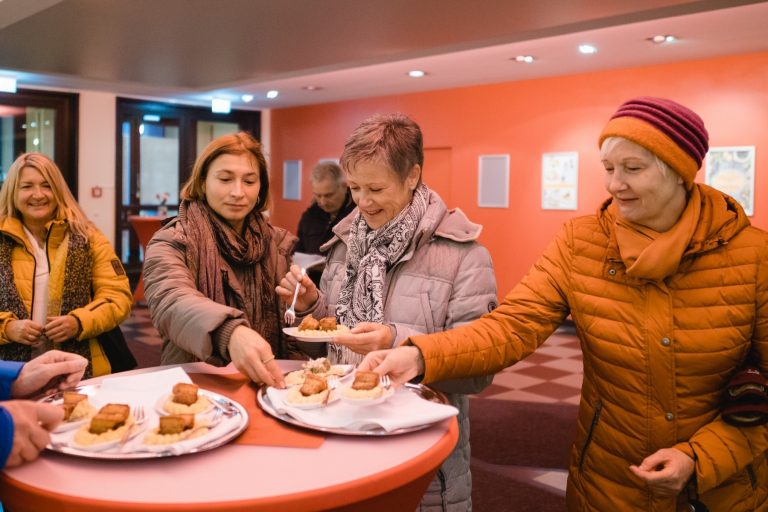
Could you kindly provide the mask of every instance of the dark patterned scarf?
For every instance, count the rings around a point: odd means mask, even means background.
[[[60,294],[56,291],[49,292],[49,297],[60,297],[60,301],[55,299],[48,301],[47,316],[65,315],[73,310],[86,305],[91,301],[92,275],[92,259],[89,242],[86,238],[70,231],[57,251],[66,250],[66,258],[64,266],[63,286]],[[19,319],[26,319],[30,317],[16,287],[12,264],[12,251],[19,243],[10,236],[0,234],[0,290],[0,311],[9,311]],[[92,373],[89,342],[72,339],[60,344],[49,343],[48,350],[53,348],[81,355],[89,360],[84,378],[90,377]],[[0,346],[0,358],[4,360],[29,361],[32,357],[32,347],[18,343],[11,342]],[[48,289],[58,280],[52,265]],[[32,276],[32,286],[34,286],[34,276]]]
[[[236,233],[228,223],[217,214],[204,201],[182,201],[179,216],[187,236],[187,247],[186,254],[187,264],[197,278],[197,289],[207,297],[216,302],[236,308],[244,312],[251,327],[268,341],[275,353],[279,353],[280,341],[279,330],[280,324],[279,305],[275,298],[275,284],[272,269],[275,265],[275,255],[270,251],[272,230],[259,211],[253,211],[245,218],[243,235]]]
[[[336,308],[336,316],[340,323],[350,327],[360,322],[383,322],[385,293],[386,273],[403,255],[411,243],[418,227],[427,208],[429,192],[426,186],[422,184],[414,192],[412,200],[396,217],[383,226],[375,230],[370,229],[362,215],[358,212],[352,222],[347,244],[346,273]],[[339,362],[352,363],[361,361],[363,356],[347,348],[330,344],[329,348],[333,359]]]

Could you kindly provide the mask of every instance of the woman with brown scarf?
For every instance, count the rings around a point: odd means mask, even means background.
[[[233,362],[240,371],[256,381],[282,386],[282,374],[274,359],[288,357],[289,349],[285,344],[281,332],[282,306],[275,293],[275,286],[290,266],[290,255],[297,239],[283,229],[271,226],[263,214],[269,206],[269,180],[266,163],[260,143],[247,134],[242,132],[219,137],[212,141],[197,159],[190,178],[182,189],[179,215],[158,231],[148,245],[144,265],[145,293],[152,320],[164,340],[161,362],[167,364],[202,361],[221,366]]]

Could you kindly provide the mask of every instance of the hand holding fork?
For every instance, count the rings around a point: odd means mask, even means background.
[[[295,306],[303,278],[306,274],[306,270],[303,268],[301,268],[300,277],[296,284],[296,286],[293,297],[290,307],[286,311],[284,317],[285,324],[290,327],[296,319]]]

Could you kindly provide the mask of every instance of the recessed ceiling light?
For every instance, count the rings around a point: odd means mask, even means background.
[[[578,49],[580,53],[585,54],[593,54],[597,52],[597,48],[595,46],[588,44],[581,44],[583,45],[579,45]]]
[[[673,35],[656,35],[647,39],[656,44],[671,43],[677,40],[677,37]]]
[[[253,101],[254,97],[254,95],[250,94],[243,94],[241,97],[242,101],[246,103]]]
[[[322,89],[322,87],[314,85],[307,85],[302,87],[303,90],[312,91],[317,91]]]
[[[516,62],[527,63],[532,63],[535,61],[535,57],[534,57],[530,55],[519,55],[513,58]]]
[[[412,70],[407,73],[409,77],[416,78],[420,78],[425,76],[426,72],[422,70]]]
[[[269,99],[273,99],[278,97],[279,93],[279,91],[275,90],[271,90],[266,93],[266,97]]]
[[[5,76],[0,76],[0,92],[16,93],[17,89],[17,81],[15,77]]]
[[[230,113],[231,109],[231,102],[229,99],[217,98],[212,98],[211,109],[213,113]]]

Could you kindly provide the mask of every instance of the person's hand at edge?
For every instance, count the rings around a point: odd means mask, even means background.
[[[418,347],[412,346],[403,346],[393,349],[370,352],[358,366],[358,370],[363,371],[374,371],[381,376],[388,374],[394,385],[399,386],[424,373],[424,362],[422,354]]]
[[[393,330],[389,325],[369,322],[361,322],[351,329],[349,334],[341,334],[334,336],[332,341],[337,344],[346,346],[355,352],[364,355],[376,350],[384,350],[392,347],[394,340]]]
[[[6,323],[5,330],[5,336],[11,341],[26,345],[33,345],[39,343],[43,334],[43,326],[29,319],[21,320],[10,320]]]
[[[18,377],[11,386],[11,396],[19,398],[38,393],[42,393],[73,388],[80,382],[89,361],[77,354],[55,350],[51,350],[27,362],[22,368]]]
[[[51,404],[22,400],[4,401],[2,405],[10,414],[14,424],[14,431],[13,442],[6,466],[10,467],[17,466],[25,462],[34,460],[50,441],[50,436],[49,432],[61,422],[64,413],[61,407]]]
[[[649,489],[655,496],[664,497],[674,497],[683,490],[690,479],[695,469],[695,461],[682,451],[672,448],[663,448],[645,458],[639,466],[631,465],[630,470],[638,477],[646,483]]]
[[[301,268],[297,265],[292,265],[289,272],[281,279],[280,284],[274,289],[279,297],[289,306],[292,301],[297,282],[300,282],[300,288],[295,307],[296,312],[302,312],[308,309],[317,302],[319,295],[318,289],[306,273],[301,280]]]
[[[285,387],[283,372],[277,363],[268,342],[255,331],[241,324],[233,331],[228,347],[230,357],[236,368],[255,382],[262,383],[281,389]]]
[[[46,325],[44,327],[44,335],[50,340],[57,343],[61,343],[73,338],[77,335],[79,328],[78,320],[74,316],[68,315],[61,315],[63,316],[48,317]]]

